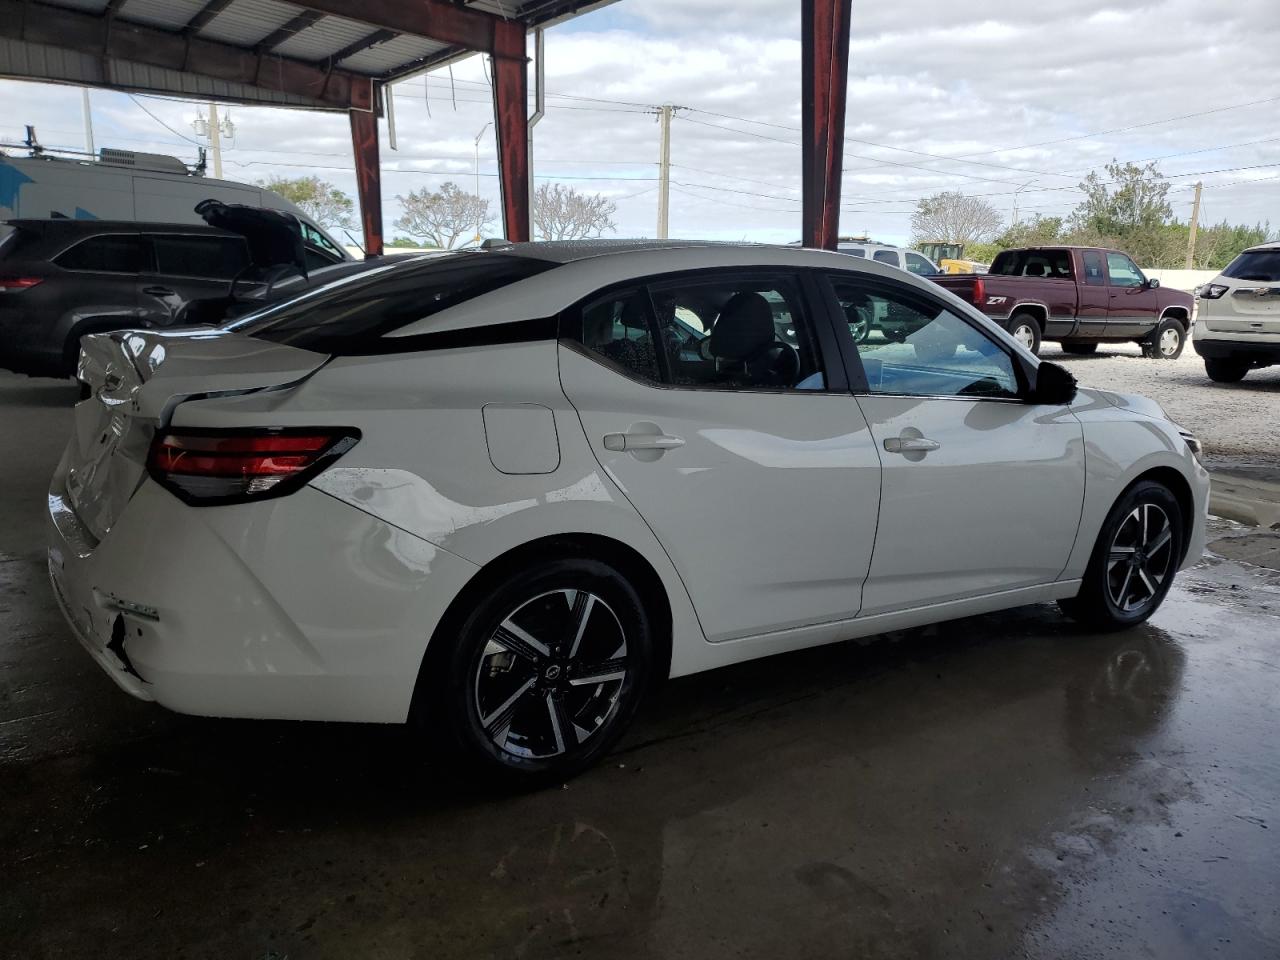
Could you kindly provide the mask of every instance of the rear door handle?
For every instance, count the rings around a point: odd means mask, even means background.
[[[169,288],[161,286],[148,286],[141,289],[144,294],[161,297],[174,295],[174,291]]]
[[[915,452],[924,453],[938,450],[941,446],[938,442],[922,437],[893,437],[883,440],[883,446],[886,451],[892,453],[911,453]]]
[[[604,435],[603,442],[605,449],[616,452],[643,450],[653,450],[664,451],[678,448],[685,445],[683,438],[662,434],[625,433],[612,433]]]

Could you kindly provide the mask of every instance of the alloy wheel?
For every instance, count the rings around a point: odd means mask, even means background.
[[[1178,351],[1182,342],[1182,334],[1176,328],[1170,327],[1163,330],[1160,336],[1158,347],[1161,354],[1166,357],[1173,357]]]
[[[479,660],[474,681],[475,710],[482,729],[499,749],[520,758],[545,759],[559,756],[580,747],[602,730],[615,712],[628,672],[626,636],[617,615],[600,596],[585,590],[561,589],[537,595],[508,614],[490,636]]]
[[[1107,585],[1111,600],[1117,608],[1126,613],[1138,611],[1157,598],[1174,565],[1174,545],[1173,528],[1169,517],[1159,505],[1143,502],[1127,515],[1117,530],[1109,550],[1107,562]]]
[[[1017,326],[1013,332],[1013,336],[1018,342],[1029,350],[1033,349],[1035,342],[1035,333],[1029,325],[1024,323]]]

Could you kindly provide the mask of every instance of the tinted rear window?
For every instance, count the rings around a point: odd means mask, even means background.
[[[1059,279],[1070,279],[1073,275],[1069,250],[1054,250],[1034,249],[1005,251],[997,255],[989,270],[990,275],[1019,276],[1028,276]]]
[[[135,274],[146,268],[148,258],[142,241],[139,237],[130,235],[104,235],[89,238],[70,248],[55,258],[54,262],[65,269],[98,272]]]
[[[1280,282],[1280,250],[1274,251],[1243,252],[1223,270],[1222,275],[1226,277],[1239,280],[1269,283]]]
[[[228,279],[237,276],[248,264],[246,244],[241,239],[188,235],[152,235],[158,273],[171,276]]]
[[[227,328],[254,337],[324,353],[368,352],[378,338],[456,305],[552,268],[552,263],[527,258],[488,253],[461,253],[419,264],[396,266],[348,279],[228,324]],[[513,315],[510,320],[531,319]],[[386,343],[389,351],[398,345]]]

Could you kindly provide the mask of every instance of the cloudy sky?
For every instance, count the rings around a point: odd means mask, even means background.
[[[910,213],[919,198],[944,189],[985,197],[1008,219],[1016,200],[1022,216],[1065,214],[1077,203],[1079,179],[1110,160],[1161,161],[1177,216],[1189,217],[1193,183],[1203,180],[1202,222],[1280,222],[1280,0],[1168,0],[1018,4],[980,0],[910,0],[900,3],[854,0],[841,229],[899,243],[908,239]],[[618,236],[653,236],[657,203],[658,103],[680,106],[672,126],[671,236],[791,242],[800,236],[800,83],[799,4],[791,0],[625,0],[547,32],[548,112],[535,134],[535,171],[540,181],[558,181],[615,199]],[[397,194],[451,180],[475,190],[475,137],[480,134],[479,178],[481,195],[497,200],[492,113],[483,62],[476,57],[452,68],[397,84],[398,151],[382,143],[387,236],[396,235]],[[237,180],[315,172],[355,195],[346,116],[232,106],[236,137],[224,154],[224,177]],[[193,161],[196,104],[96,91],[91,96],[97,144],[168,153]],[[44,144],[83,147],[80,94],[75,88],[0,80],[0,141],[19,141],[24,123],[34,123]]]

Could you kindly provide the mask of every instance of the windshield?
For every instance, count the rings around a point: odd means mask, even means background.
[[[238,319],[223,327],[245,335],[333,355],[366,350],[381,336],[471,299],[552,268],[555,264],[527,258],[475,252],[387,265],[334,282],[287,301]]]
[[[1242,253],[1223,270],[1222,276],[1238,280],[1271,283],[1280,282],[1280,250],[1267,250]]]

